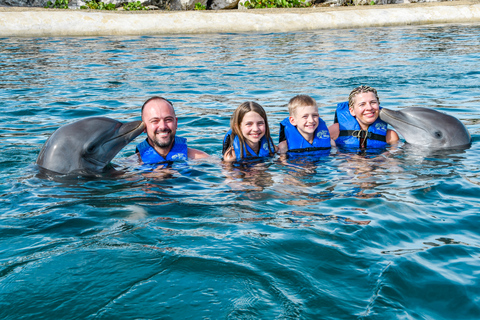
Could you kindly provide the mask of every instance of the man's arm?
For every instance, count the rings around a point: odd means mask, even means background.
[[[205,158],[209,156],[208,154],[202,151],[195,149],[191,148],[187,148],[187,154],[189,159],[200,159]]]

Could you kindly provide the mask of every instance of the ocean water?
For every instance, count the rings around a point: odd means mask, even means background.
[[[48,38],[0,38],[0,319],[480,319],[480,167],[478,159],[480,152],[480,24],[464,24],[287,33],[194,35],[146,37]],[[234,109],[244,101],[254,100],[266,108],[274,140],[278,140],[278,123],[287,116],[286,103],[296,94],[309,94],[317,100],[321,117],[331,125],[336,104],[347,99],[350,90],[365,83],[378,89],[381,105],[394,110],[412,106],[431,107],[459,118],[468,128],[474,140],[470,149],[426,152],[402,144],[381,154],[361,155],[333,150],[329,156],[310,161],[283,161],[277,158],[248,165],[227,165],[221,162],[222,141]],[[105,116],[126,122],[140,119],[140,105],[153,94],[173,100],[179,120],[178,134],[187,138],[190,146],[212,154],[209,159],[166,170],[145,171],[127,160],[145,134],[124,148],[113,161],[124,170],[120,176],[57,178],[41,176],[34,162],[47,137],[61,125],[89,116]]]

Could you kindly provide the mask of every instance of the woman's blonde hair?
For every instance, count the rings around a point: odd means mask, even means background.
[[[354,100],[356,96],[357,95],[362,93],[373,92],[377,100],[378,104],[380,104],[379,98],[378,97],[377,90],[371,87],[364,85],[362,85],[352,90],[349,96],[348,103],[349,101],[349,108],[352,109],[354,108]]]
[[[242,133],[240,126],[246,113],[253,111],[260,115],[263,119],[265,123],[265,137],[267,141],[270,154],[273,155],[274,151],[273,143],[271,138],[270,133],[266,112],[261,105],[252,101],[248,101],[241,104],[234,112],[232,116],[230,121],[230,125],[232,132],[230,139],[230,145],[231,147],[236,136],[238,136],[240,144],[241,150],[241,158],[245,158],[244,150],[246,150],[245,145],[245,140]]]

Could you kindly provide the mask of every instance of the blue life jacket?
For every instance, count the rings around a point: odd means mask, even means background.
[[[365,148],[383,148],[387,145],[386,140],[387,124],[378,117],[375,122],[370,125],[367,131],[361,130],[361,128],[355,117],[352,116],[349,111],[349,106],[348,102],[338,103],[334,121],[339,123],[339,128],[340,132],[339,136],[335,141],[338,146],[343,146],[355,148],[360,148],[360,138],[362,139],[367,138]]]
[[[272,156],[270,153],[269,143],[264,135],[260,141],[260,147],[258,155],[249,147],[246,142],[243,151],[243,155],[244,155],[243,159],[250,159],[255,158],[268,157]],[[239,138],[235,134],[235,138],[233,140],[233,146],[235,153],[237,161],[242,160],[241,154],[241,146]],[[228,148],[232,145],[231,140],[232,130],[230,129],[226,134],[224,138],[223,145],[223,153],[224,155]],[[273,145],[273,141],[269,140],[272,147]],[[273,153],[275,148],[271,147]]]
[[[154,164],[163,162],[183,160],[184,161],[188,160],[188,150],[187,146],[186,139],[181,137],[176,136],[173,147],[168,154],[166,158],[164,158],[148,143],[147,139],[137,145],[136,150],[139,153],[144,164]]]
[[[323,120],[319,118],[319,122],[318,126],[314,132],[314,139],[312,145],[303,137],[295,126],[291,124],[287,116],[280,124],[279,142],[286,140],[287,142],[289,155],[303,153],[313,155],[317,153],[320,155],[328,154],[331,147],[330,136],[328,128]]]

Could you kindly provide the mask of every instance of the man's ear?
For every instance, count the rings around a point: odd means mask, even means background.
[[[289,122],[294,126],[296,126],[296,123],[294,117],[290,116],[289,117]]]

